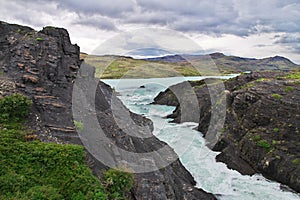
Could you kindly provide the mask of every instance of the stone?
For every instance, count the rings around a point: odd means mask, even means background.
[[[34,83],[34,84],[38,83],[39,79],[37,76],[29,75],[23,75],[23,79],[25,83],[30,82],[30,83]]]

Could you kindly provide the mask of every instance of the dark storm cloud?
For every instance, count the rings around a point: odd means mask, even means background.
[[[73,24],[86,26],[93,27],[97,29],[109,31],[116,31],[118,30],[116,26],[108,19],[101,16],[94,16],[90,17],[81,17],[77,20],[73,22]]]
[[[222,0],[207,1],[201,0],[190,0],[186,1],[174,0],[164,0],[166,1],[154,0],[150,1],[146,0],[138,0],[137,3],[146,14],[149,11],[161,13],[167,12],[169,16],[172,15],[177,19],[172,22],[168,21],[169,26],[174,29],[185,32],[188,31],[192,31],[208,33],[232,34],[240,36],[245,36],[251,34],[274,31],[289,32],[300,32],[300,2],[296,0],[292,1],[267,0],[261,1],[244,1]],[[164,22],[164,17],[160,19]]]
[[[300,33],[296,34],[286,34],[282,36],[275,38],[277,39],[275,43],[278,44],[280,44],[288,47],[292,52],[297,53],[299,54],[300,52]]]
[[[57,6],[74,12],[83,13],[87,15],[96,14],[100,14],[106,16],[113,17],[121,17],[124,13],[129,12],[133,12],[134,6],[134,2],[130,0],[83,0],[85,1],[79,0],[63,0],[65,1],[51,0],[54,1],[59,5]]]
[[[193,32],[209,34],[231,34],[241,36],[267,32],[300,32],[300,2],[297,0],[287,0],[283,1],[277,0],[247,0],[243,1],[235,0],[214,0],[210,1],[204,0],[163,0],[97,0],[65,0],[61,1],[57,0],[40,0],[36,1],[31,0],[27,1],[14,1],[18,8],[24,8],[29,14],[20,15],[15,15],[16,18],[20,18],[29,23],[42,24],[43,22],[37,16],[29,17],[30,10],[38,10],[41,12],[51,12],[54,4],[56,8],[56,12],[65,12],[76,13],[81,19],[75,19],[73,23],[84,25],[107,30],[117,30],[117,26],[129,24],[141,24],[145,26],[153,25],[162,26],[184,32]],[[1,6],[0,11],[8,8]],[[11,10],[15,11],[12,6]]]

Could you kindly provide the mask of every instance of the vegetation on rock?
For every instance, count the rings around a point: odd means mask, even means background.
[[[20,94],[12,94],[14,95],[4,97],[0,99],[0,122],[7,121],[19,121],[23,119],[24,117],[28,115],[29,111],[29,108],[33,102],[26,97]]]
[[[31,101],[23,95],[17,94],[0,99],[1,110],[6,114],[1,118],[0,131],[0,199],[23,200],[33,200],[31,199],[44,200],[48,199],[59,200],[63,199],[78,200],[91,199],[104,200],[108,197],[116,197],[114,199],[124,199],[124,195],[130,190],[133,185],[133,175],[129,173],[115,170],[108,170],[105,174],[105,179],[106,189],[99,181],[85,163],[85,152],[84,147],[79,145],[48,143],[41,142],[35,139],[28,141],[29,135],[34,134],[21,122],[27,114],[31,105]]]

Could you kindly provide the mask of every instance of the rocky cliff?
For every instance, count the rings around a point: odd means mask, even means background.
[[[74,125],[72,111],[72,94],[74,82],[79,73],[81,62],[79,58],[79,46],[71,44],[68,33],[64,28],[45,27],[42,31],[38,32],[28,27],[8,24],[4,22],[0,22],[0,62],[1,72],[0,81],[1,87],[0,91],[2,96],[17,92],[22,93],[27,96],[34,102],[31,111],[28,121],[29,126],[34,129],[39,139],[46,142],[69,143],[81,144],[77,131]],[[214,196],[194,187],[195,182],[192,176],[182,165],[178,159],[170,165],[162,169],[147,173],[140,173],[135,175],[135,185],[132,191],[132,199],[215,199]],[[149,152],[166,145],[153,136],[145,139],[132,136],[120,129],[115,121],[111,107],[111,97],[114,96],[112,89],[108,86],[100,81],[97,85],[95,97],[95,113],[99,121],[99,124],[104,131],[107,137],[111,139],[120,148],[134,152]],[[87,159],[87,164],[92,168],[95,175],[101,177],[103,169],[107,169],[107,166],[98,161],[90,154]],[[151,121],[141,116],[131,113],[131,117],[142,130],[147,129],[151,131],[152,125]],[[97,81],[93,76],[94,70],[91,68],[87,78]],[[118,108],[127,110],[123,104],[116,99]],[[120,156],[119,152],[110,151],[111,155],[117,154]],[[130,131],[139,133],[138,130],[133,130],[129,128]],[[161,159],[168,159],[162,156]]]
[[[229,168],[235,169],[244,174],[262,173],[266,177],[288,185],[296,191],[300,193],[300,135],[299,131],[300,127],[300,99],[299,72],[295,71],[289,74],[281,72],[265,72],[246,74],[236,77],[224,82],[225,88],[226,100],[220,101],[212,104],[209,91],[207,85],[208,80],[204,81],[190,82],[197,96],[200,112],[191,120],[199,123],[198,130],[202,132],[205,136],[207,132],[211,117],[212,108],[218,103],[223,102],[226,106],[226,115],[224,127],[220,132],[219,141],[214,145],[213,150],[221,152],[216,159],[227,164]],[[169,116],[176,122],[181,122],[181,108],[176,97],[172,91],[182,87],[182,83],[171,87],[157,96],[154,103],[172,105],[177,107],[173,114]],[[190,96],[180,97],[189,101]]]

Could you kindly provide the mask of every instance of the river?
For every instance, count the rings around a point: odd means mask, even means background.
[[[155,96],[160,92],[172,85],[187,80],[200,80],[208,77],[174,77],[172,78],[138,79],[106,79],[101,80],[112,87],[120,94],[119,97],[125,105],[128,108],[133,112],[143,115],[152,120],[154,124],[154,135],[161,140],[165,142],[175,150],[184,166],[193,176],[197,183],[197,187],[201,188],[208,192],[215,194],[218,199],[225,200],[270,200],[293,200],[300,199],[299,194],[294,193],[286,189],[282,190],[279,183],[267,179],[259,174],[251,176],[243,175],[236,171],[228,169],[225,164],[215,161],[215,156],[219,153],[212,151],[205,146],[205,142],[201,132],[193,130],[197,125],[196,123],[188,122],[180,124],[170,123],[170,119],[163,118],[172,112],[175,108],[170,106],[156,105],[151,105]],[[236,75],[219,78],[229,78]]]

